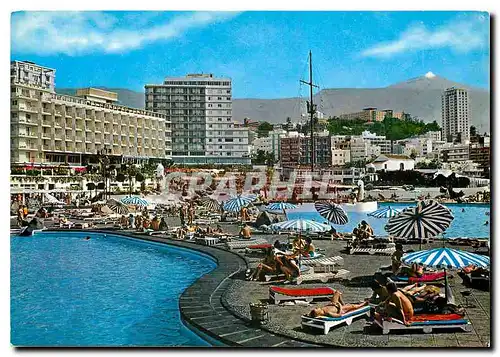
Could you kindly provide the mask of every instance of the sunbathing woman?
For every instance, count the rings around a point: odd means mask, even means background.
[[[266,253],[265,257],[262,262],[258,265],[254,272],[250,277],[249,280],[253,281],[257,280],[261,280],[263,271],[265,273],[276,273],[277,271],[277,261],[276,261],[273,248],[268,248],[267,250],[266,248]]]
[[[342,300],[342,294],[340,291],[336,291],[331,299],[331,303],[323,307],[313,309],[309,314],[310,317],[324,316],[337,318],[342,316],[351,311],[356,310],[368,304],[367,301],[357,304],[345,304]]]

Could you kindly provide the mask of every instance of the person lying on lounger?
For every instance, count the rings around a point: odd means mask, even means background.
[[[421,264],[413,263],[410,267],[406,266],[401,266],[399,274],[398,272],[398,276],[405,276],[409,277],[418,278],[422,277],[424,273],[424,268]]]
[[[310,317],[317,317],[322,316],[338,318],[352,311],[360,308],[367,305],[368,303],[367,301],[357,304],[345,304],[342,300],[342,293],[339,291],[335,291],[330,303],[328,305],[318,308],[313,309],[309,314]]]
[[[301,236],[297,235],[292,242],[292,249],[294,252],[303,250],[305,248],[306,244],[306,242]]]
[[[314,258],[317,254],[315,250],[315,246],[312,243],[312,239],[309,237],[307,237],[303,240],[305,240],[305,244],[304,248],[300,251],[303,257],[312,258]]]

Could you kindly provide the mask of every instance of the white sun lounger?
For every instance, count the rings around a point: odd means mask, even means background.
[[[322,299],[331,298],[336,291],[327,287],[307,289],[292,289],[277,287],[269,287],[269,299],[273,301],[274,304],[278,304],[282,301],[299,300],[304,300],[307,302],[311,302],[315,299]]]
[[[317,272],[302,274],[298,277],[297,277],[295,281],[297,285],[299,285],[304,282],[315,281],[321,281],[322,283],[326,283],[331,280],[336,280],[343,279],[347,278],[350,273],[350,271],[344,269],[340,269],[335,272]]]
[[[352,311],[348,313],[341,317],[333,318],[335,317],[310,317],[302,314],[302,320],[301,324],[303,328],[305,327],[309,327],[322,330],[324,334],[328,334],[329,330],[332,328],[343,324],[350,325],[354,319],[358,318],[363,316],[368,317],[370,316],[370,306],[367,305],[360,308]]]
[[[264,239],[260,238],[256,239],[244,240],[234,240],[226,242],[226,247],[231,250],[232,249],[242,249],[247,247],[253,245],[268,243],[268,241]]]
[[[200,238],[196,238],[195,241],[196,243],[209,246],[214,246],[217,242],[218,244],[219,238],[217,237],[198,237]]]
[[[464,319],[443,321],[437,321],[415,322],[407,326],[402,321],[392,318],[390,322],[383,318],[382,323],[379,318],[375,318],[374,323],[379,326],[382,330],[383,334],[387,334],[394,330],[423,330],[424,333],[431,333],[435,330],[450,329],[461,329],[466,332],[472,331],[472,326],[470,321]]]
[[[311,259],[301,259],[301,264],[308,266],[314,267],[314,272],[329,272],[333,271],[336,266],[343,266],[344,262],[343,258],[340,256],[336,256],[334,257],[322,257]]]
[[[389,247],[385,248],[352,248],[349,250],[349,254],[366,253],[370,254],[371,255],[377,254],[386,255],[391,255],[396,251],[395,247]]]

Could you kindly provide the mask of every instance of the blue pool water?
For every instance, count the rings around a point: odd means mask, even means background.
[[[109,235],[81,233],[54,233],[40,233],[32,237],[11,237],[11,344],[19,346],[208,346],[206,342],[182,324],[178,307],[178,299],[181,293],[198,278],[216,267],[216,263],[210,258],[185,250]],[[91,236],[90,240],[84,240],[84,236]]]
[[[450,209],[455,217],[451,225],[445,232],[445,237],[453,238],[458,237],[490,238],[491,217],[484,214],[490,211],[490,205],[486,204],[447,204],[446,206]],[[375,218],[367,215],[367,213],[348,212],[349,222],[345,225],[332,225],[340,232],[351,232],[358,225],[361,220],[366,220],[373,228],[376,235],[388,235],[384,228],[388,220],[387,218]],[[315,211],[313,212],[287,212],[287,219],[307,218],[322,222],[326,220]],[[400,209],[416,205],[411,203],[379,203],[378,208],[389,206]],[[490,224],[484,225],[487,220]]]

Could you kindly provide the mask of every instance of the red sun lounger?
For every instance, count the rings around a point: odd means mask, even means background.
[[[445,272],[438,272],[436,273],[429,273],[425,274],[421,277],[417,277],[395,276],[390,276],[389,278],[397,284],[404,284],[427,283],[436,283],[441,281],[445,279]]]
[[[310,303],[314,299],[320,299],[331,298],[336,291],[328,287],[310,288],[285,288],[274,286],[269,287],[269,295],[270,299],[275,303],[273,304],[278,304],[282,301],[295,300],[304,300]]]
[[[464,331],[468,332],[472,331],[472,326],[470,322],[457,314],[422,314],[416,315],[409,321],[410,325],[405,325],[402,321],[392,318],[386,318],[377,313],[375,316],[374,323],[383,329],[383,334],[387,334],[393,330],[410,330],[421,329],[425,333],[430,333],[435,330],[450,329],[461,329]]]

